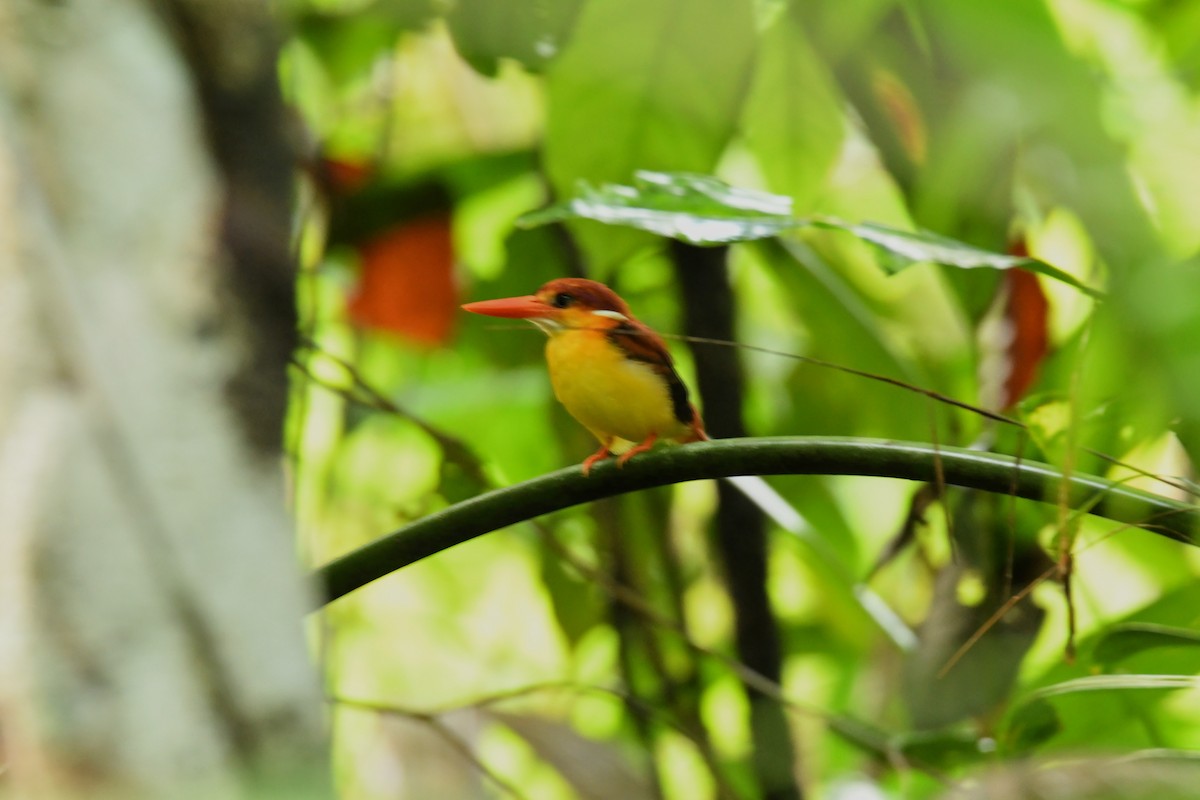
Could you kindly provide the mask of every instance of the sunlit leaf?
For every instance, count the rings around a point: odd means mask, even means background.
[[[800,208],[807,209],[818,194],[842,147],[846,132],[845,105],[825,65],[814,51],[799,16],[801,3],[790,4],[763,34],[759,58],[743,118],[748,146],[760,163],[768,188],[790,196]]]
[[[1150,623],[1134,622],[1115,625],[1104,634],[1097,643],[1093,652],[1093,658],[1100,664],[1111,665],[1143,651],[1161,647],[1200,647],[1200,631],[1192,629],[1175,627]]]
[[[669,0],[607,0],[585,4],[568,44],[547,73],[548,106],[544,165],[557,196],[568,196],[580,180],[596,183],[624,181],[637,169],[712,171],[733,135],[746,92],[757,40],[751,0],[697,0],[684,4]],[[647,241],[644,236],[584,230],[580,225],[580,240],[597,261],[613,263]]]

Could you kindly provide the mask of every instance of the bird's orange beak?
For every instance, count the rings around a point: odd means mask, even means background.
[[[553,309],[533,295],[489,300],[469,303],[462,306],[463,310],[473,313],[495,317],[525,319],[547,317]]]

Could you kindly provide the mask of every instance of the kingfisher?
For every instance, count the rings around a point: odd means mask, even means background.
[[[616,454],[619,467],[635,455],[650,450],[659,440],[683,443],[708,440],[701,417],[689,400],[688,390],[676,371],[671,355],[660,335],[634,317],[625,301],[603,283],[579,278],[559,278],[546,283],[532,295],[482,301],[462,305],[467,312],[496,317],[527,319],[549,335],[545,351],[553,392],[569,413],[596,437],[601,447],[581,464],[585,476],[600,461]]]

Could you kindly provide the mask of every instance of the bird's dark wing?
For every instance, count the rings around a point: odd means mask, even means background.
[[[664,342],[653,330],[636,320],[624,320],[607,332],[608,338],[631,359],[645,364],[664,379],[669,391],[675,418],[684,425],[691,425],[696,414],[689,401],[688,389],[675,370],[672,358]]]

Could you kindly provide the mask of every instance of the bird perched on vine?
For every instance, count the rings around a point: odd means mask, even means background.
[[[671,355],[661,337],[633,316],[626,302],[599,281],[563,277],[546,283],[533,295],[482,301],[463,305],[465,311],[495,317],[527,319],[549,334],[545,355],[554,392],[567,411],[599,440],[601,448],[582,463],[585,476],[596,463],[617,453],[619,467],[635,455],[651,449],[658,440],[686,443],[708,439],[700,416],[689,400],[688,391],[675,369]]]

